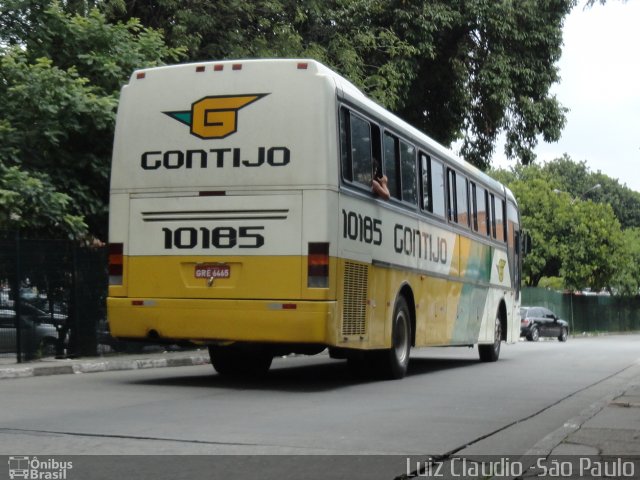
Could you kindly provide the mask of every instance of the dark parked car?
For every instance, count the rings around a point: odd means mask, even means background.
[[[56,354],[56,343],[59,337],[59,332],[66,320],[66,315],[57,313],[51,314],[43,311],[27,302],[22,302],[21,307],[21,316],[20,323],[22,343],[22,349],[33,353],[37,352],[44,356]],[[0,353],[15,352],[17,336],[15,320],[16,320],[16,313],[13,302],[7,301],[0,303]]]
[[[549,309],[542,307],[523,307],[520,309],[521,321],[521,337],[525,337],[529,341],[537,341],[541,337],[556,337],[559,341],[563,342],[567,341],[569,329],[568,323],[558,317]]]

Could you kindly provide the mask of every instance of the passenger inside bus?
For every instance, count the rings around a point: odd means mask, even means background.
[[[376,172],[372,181],[372,192],[387,201],[390,197],[390,193],[387,185],[388,179],[386,175],[381,175],[379,168],[376,168]]]

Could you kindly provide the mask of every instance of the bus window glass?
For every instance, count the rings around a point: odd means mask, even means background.
[[[457,218],[457,223],[461,225],[468,226],[469,222],[467,184],[467,179],[463,176],[459,174],[456,174],[456,196]]]
[[[496,238],[496,210],[495,205],[496,203],[494,194],[490,194],[489,196],[490,202],[490,206],[491,216],[489,224],[490,234],[491,237]]]
[[[452,170],[448,170],[448,176],[447,180],[448,184],[448,219],[453,222],[457,222],[456,198],[455,191],[456,187],[455,180],[455,172]]]
[[[433,213],[443,218],[445,217],[445,194],[444,171],[443,164],[434,159],[430,159],[431,189],[431,193],[432,213]]]
[[[471,219],[470,217],[471,223],[471,227],[474,231],[478,230],[477,204],[476,203],[476,184],[472,182],[469,182],[469,191],[470,195],[469,199],[470,207]]]
[[[397,147],[398,140],[390,134],[386,133],[384,135],[384,162],[385,174],[388,179],[388,186],[391,196],[395,198],[400,198],[399,193],[398,182],[399,178],[398,174]]]
[[[414,205],[417,203],[416,180],[416,171],[415,148],[411,145],[404,142],[400,142],[400,155],[401,163],[402,185],[402,200],[410,203]]]
[[[510,251],[516,251],[517,234],[515,233],[519,231],[519,226],[517,209],[510,201],[507,205],[507,240]]]
[[[352,181],[353,177],[350,160],[349,159],[349,149],[348,140],[349,136],[348,131],[349,115],[349,111],[344,108],[340,109],[340,148],[342,172],[343,177],[345,180]]]
[[[476,186],[475,196],[477,215],[477,223],[478,227],[477,230],[480,234],[484,235],[488,234],[487,226],[488,214],[487,216],[486,194],[486,190],[480,186]]]
[[[350,118],[351,142],[351,151],[353,175],[353,181],[366,185],[369,189],[372,179],[371,142],[371,131],[369,123],[361,118],[352,114]]]
[[[495,202],[496,210],[496,216],[495,220],[496,230],[496,237],[498,241],[504,242],[506,238],[505,235],[505,202],[497,198]]]
[[[433,210],[431,190],[430,160],[428,156],[422,153],[419,154],[420,161],[421,190],[421,206],[422,210],[432,212]]]

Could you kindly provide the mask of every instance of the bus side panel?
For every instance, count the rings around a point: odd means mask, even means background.
[[[488,285],[490,279],[491,261],[491,247],[471,239],[459,236],[460,278],[464,283],[462,287],[458,304],[458,317],[451,338],[452,344],[474,344],[478,339],[486,307],[486,302],[489,290]]]

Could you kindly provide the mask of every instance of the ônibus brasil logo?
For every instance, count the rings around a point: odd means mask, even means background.
[[[244,95],[207,96],[193,103],[190,110],[184,111],[172,111],[163,113],[176,120],[190,127],[190,134],[203,139],[220,139],[229,136],[237,131],[238,115],[239,110],[269,94],[242,94]]]

